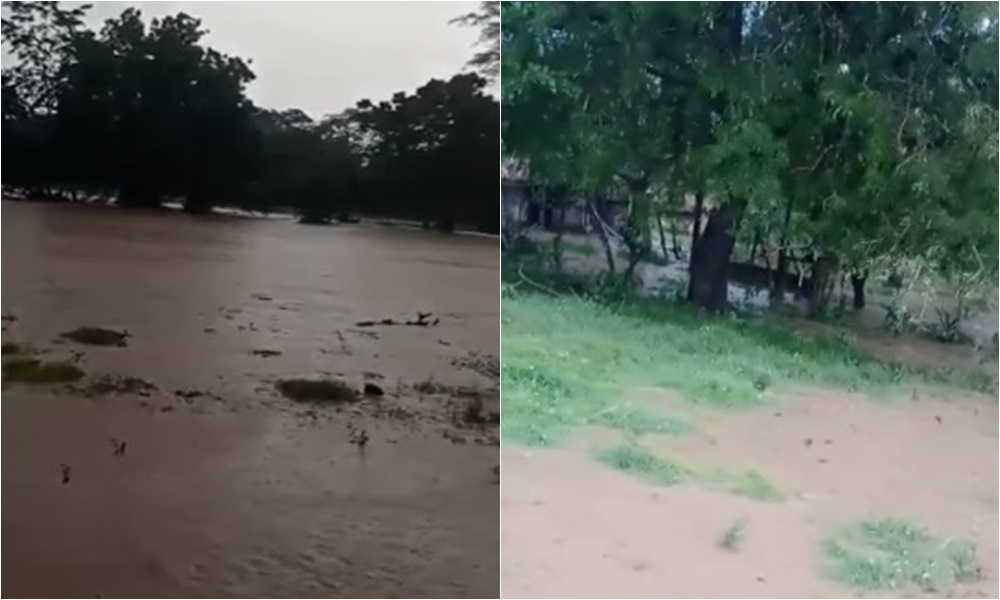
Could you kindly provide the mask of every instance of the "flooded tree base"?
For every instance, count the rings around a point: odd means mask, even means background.
[[[5,595],[27,597],[497,597],[500,576],[499,475],[498,379],[490,368],[499,347],[498,254],[495,242],[461,238],[449,240],[409,231],[304,229],[281,223],[247,220],[206,222],[167,213],[132,214],[73,206],[4,203],[4,343],[40,349],[43,361],[71,361],[85,373],[79,382],[5,383],[3,428]],[[277,382],[292,379],[343,380],[362,393],[355,402],[327,404],[296,403],[278,394]],[[59,344],[60,334],[90,323],[112,323],[129,331],[128,347]],[[405,315],[431,310],[442,317],[439,327],[389,327],[375,335],[350,330],[367,313]],[[363,393],[375,380],[383,394]],[[272,349],[265,361],[253,349]]]

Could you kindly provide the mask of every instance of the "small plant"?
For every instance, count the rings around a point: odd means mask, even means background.
[[[927,326],[927,330],[929,335],[936,340],[945,343],[961,343],[967,340],[965,334],[958,328],[962,318],[962,310],[960,309],[953,312],[942,308],[935,308],[937,320]]]
[[[32,384],[51,384],[75,382],[84,376],[84,371],[75,365],[67,361],[55,361],[47,362],[36,358],[22,357],[16,357],[3,363],[3,378],[5,382],[16,382]]]
[[[344,382],[332,380],[293,379],[279,380],[276,385],[279,392],[285,397],[298,402],[331,403],[342,403],[358,401],[359,397],[358,391]]]
[[[897,298],[891,302],[882,304],[886,312],[883,323],[886,330],[893,335],[899,335],[910,329],[913,323],[913,317],[906,306],[900,303]]]
[[[970,541],[961,539],[940,540],[932,536],[921,527],[899,519],[884,519],[856,523],[843,528],[822,544],[831,575],[855,588],[893,590],[913,586],[928,592],[941,591],[957,583],[974,577],[976,573],[976,548]]]
[[[617,446],[598,452],[597,459],[611,467],[649,482],[659,485],[674,485],[682,481],[689,473],[687,469],[671,461],[659,457],[633,442],[627,442]]]
[[[731,551],[738,551],[745,537],[747,523],[745,519],[739,519],[735,521],[725,530],[718,543],[718,547]]]
[[[97,327],[84,326],[61,334],[61,337],[80,344],[98,346],[126,347],[129,335],[127,332]]]

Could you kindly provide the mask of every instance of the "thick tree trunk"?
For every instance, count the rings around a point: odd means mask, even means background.
[[[850,280],[853,292],[853,307],[856,309],[862,309],[866,306],[865,287],[867,276],[867,272],[863,271],[864,272],[852,272],[850,275]]]
[[[690,264],[688,297],[695,304],[712,312],[723,312],[728,304],[728,286],[727,271],[735,241],[735,229],[745,207],[745,202],[741,200],[730,200],[710,212],[706,226],[694,246]]]
[[[821,254],[813,260],[812,275],[812,290],[808,300],[808,315],[814,318],[822,316],[827,312],[838,268],[836,257],[828,254]]]

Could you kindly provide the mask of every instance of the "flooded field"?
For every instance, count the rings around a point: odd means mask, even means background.
[[[3,202],[3,359],[76,366],[85,373],[71,383],[3,383],[3,595],[25,597],[496,597],[500,577],[499,414],[499,242],[488,239],[363,226],[307,227],[288,222]],[[336,405],[294,402],[278,393],[282,379],[335,379],[366,395]],[[64,335],[81,327],[102,327],[127,335],[110,346],[89,346]]]

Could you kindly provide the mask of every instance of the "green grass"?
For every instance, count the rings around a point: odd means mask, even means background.
[[[974,544],[964,539],[939,540],[919,526],[897,518],[855,523],[845,527],[823,542],[823,552],[830,576],[852,587],[870,590],[892,590],[916,586],[925,591],[943,591],[959,582],[976,576],[976,554]]]
[[[627,440],[615,446],[597,451],[596,458],[605,465],[652,484],[659,485],[672,485],[684,482],[694,483],[760,501],[771,502],[779,502],[784,500],[786,496],[779,487],[757,471],[748,471],[740,473],[725,471],[701,471],[657,455],[633,440]]]
[[[761,321],[706,316],[686,306],[660,301],[629,302],[615,307],[571,296],[557,297],[509,292],[501,301],[503,333],[501,375],[504,401],[502,431],[504,439],[535,446],[556,443],[581,425],[600,424],[631,433],[682,433],[690,427],[683,421],[650,408],[630,405],[621,398],[634,386],[655,386],[674,392],[693,404],[727,408],[745,408],[763,405],[776,389],[813,385],[855,391],[875,392],[917,382],[988,391],[993,385],[986,375],[911,368],[878,360],[852,347],[846,339],[816,340]]]
[[[690,471],[683,466],[655,455],[646,449],[634,443],[628,442],[616,446],[598,451],[596,456],[599,461],[615,469],[653,484],[667,486],[679,483],[690,476]]]

